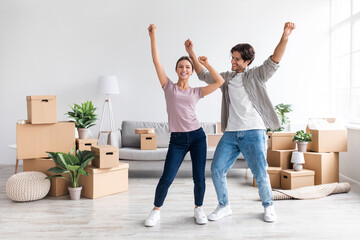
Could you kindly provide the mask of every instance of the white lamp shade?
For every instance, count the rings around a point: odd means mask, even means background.
[[[118,81],[116,76],[100,76],[98,82],[98,88],[97,92],[100,94],[117,94],[121,93],[119,91]]]
[[[291,163],[298,164],[303,164],[305,163],[304,156],[303,152],[292,152]]]

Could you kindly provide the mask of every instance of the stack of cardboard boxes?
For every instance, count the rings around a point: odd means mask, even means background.
[[[119,163],[119,149],[116,147],[108,145],[104,146],[91,146],[91,151],[94,153],[95,157],[92,162],[92,165],[87,166],[85,169],[86,172],[90,173],[90,176],[81,175],[79,179],[79,186],[83,187],[81,195],[85,197],[93,199],[118,193],[128,190],[128,173],[129,163]]]
[[[306,132],[312,134],[312,142],[309,142],[307,152],[304,153],[305,162],[303,171],[296,171],[292,170],[292,165],[291,160],[292,152],[296,150],[296,145],[292,140],[296,133],[280,132],[268,133],[268,140],[267,161],[269,166],[267,172],[268,172],[272,188],[293,189],[309,186],[331,183],[339,181],[339,152],[347,151],[347,130],[315,130],[306,128]],[[255,178],[254,180],[254,186],[256,186]]]
[[[46,151],[55,152],[69,152],[75,144],[75,124],[72,122],[57,122],[57,105],[56,96],[27,96],[27,102],[28,124],[16,124],[17,144],[17,161],[22,158],[23,162],[23,171],[39,171],[49,175],[54,175],[53,173],[47,172],[48,168],[55,167],[54,161],[48,157]],[[51,185],[49,195],[54,196],[60,196],[68,194],[67,188],[70,184],[67,180],[60,178],[55,178],[51,180]]]
[[[334,130],[330,129],[326,130],[316,130],[307,128],[306,132],[312,134],[312,142],[309,142],[308,147],[308,152],[304,153],[305,161],[304,168],[310,169],[315,171],[315,185],[331,183],[339,181],[339,152],[347,152],[347,129],[340,129]]]
[[[52,152],[68,152],[75,146],[75,126],[74,122],[57,122],[57,111],[56,96],[27,96],[28,124],[17,124],[17,159],[23,159],[23,171],[39,171],[49,175],[54,175],[54,173],[47,172],[48,168],[55,167],[54,161],[48,157],[47,151]],[[82,192],[82,196],[90,198],[95,198],[109,195],[128,190],[128,169],[129,165],[126,163],[119,163],[119,156],[118,148],[111,146],[97,146],[97,139],[76,139],[77,149],[81,151],[93,151],[96,157],[92,162],[93,166],[91,164],[84,169],[89,172],[90,176],[81,175],[79,179],[79,185],[83,187]],[[50,196],[60,196],[68,194],[68,186],[70,186],[70,182],[62,178],[55,178],[51,180]]]
[[[296,171],[292,170],[292,164],[291,162],[292,152],[296,150],[296,142],[292,141],[292,140],[296,133],[284,132],[275,132],[273,133],[268,133],[268,138],[267,161],[269,166],[267,172],[268,172],[272,188],[293,189],[308,186],[314,186],[314,171],[304,169],[301,171]],[[254,178],[254,186],[256,186],[256,182]]]

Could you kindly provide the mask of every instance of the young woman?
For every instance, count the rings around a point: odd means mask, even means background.
[[[206,57],[199,57],[200,64],[207,68],[216,82],[205,87],[191,88],[188,82],[190,77],[193,73],[193,64],[189,57],[186,56],[182,57],[177,61],[175,70],[178,76],[178,80],[175,84],[168,78],[160,61],[156,40],[156,26],[152,23],[148,29],[149,34],[151,41],[151,49],[153,61],[160,83],[164,91],[165,95],[168,116],[169,132],[171,132],[171,137],[162,175],[157,186],[155,195],[154,206],[145,222],[145,226],[151,227],[156,225],[160,219],[160,208],[163,204],[169,188],[172,183],[187,152],[191,154],[194,188],[195,205],[194,216],[197,224],[206,224],[208,220],[202,209],[205,190],[205,170],[207,146],[206,145],[206,136],[197,119],[195,112],[195,106],[199,99],[213,92],[224,83],[224,79],[214,69],[209,63]]]

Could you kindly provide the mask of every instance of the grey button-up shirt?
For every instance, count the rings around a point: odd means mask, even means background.
[[[262,65],[250,69],[246,68],[244,72],[243,81],[244,86],[245,90],[248,95],[250,100],[257,111],[263,120],[265,125],[273,131],[279,129],[281,126],[280,122],[272,104],[266,90],[265,82],[269,80],[271,76],[275,73],[279,66],[279,65],[272,61],[270,56]],[[226,71],[219,74],[224,78],[225,81],[221,88],[223,94],[222,96],[221,119],[221,130],[224,132],[227,126],[229,115],[229,107],[230,101],[228,88],[228,84],[231,79],[236,75],[236,71]],[[204,68],[198,75],[198,78],[203,81],[209,84],[213,83],[214,80],[209,72]]]

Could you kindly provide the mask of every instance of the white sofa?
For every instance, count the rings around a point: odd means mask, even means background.
[[[170,134],[168,131],[168,124],[164,122],[154,122],[132,121],[123,121],[121,127],[119,137],[119,159],[127,161],[164,161],[166,157],[168,146],[170,139]],[[157,150],[140,150],[140,135],[135,133],[135,128],[155,128],[155,132],[157,135]],[[216,123],[200,123],[206,134],[216,134]],[[238,167],[247,168],[247,165],[242,154],[240,154],[238,163],[235,165]],[[212,161],[215,151],[215,147],[208,147],[207,152],[207,159]],[[185,157],[185,160],[191,160],[189,152]]]

